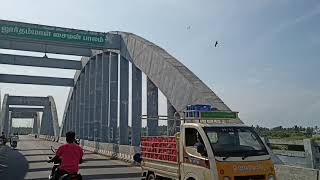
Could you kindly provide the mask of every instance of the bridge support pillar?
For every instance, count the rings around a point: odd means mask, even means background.
[[[96,69],[95,61],[96,61],[94,56],[93,58],[91,58],[89,62],[90,64],[89,87],[90,85],[89,94],[89,105],[90,103],[89,110],[89,117],[88,122],[89,126],[89,131],[88,136],[89,134],[89,140],[93,141],[94,139],[94,129],[95,111],[95,81],[96,77],[95,73]]]
[[[50,105],[49,106],[45,106],[45,108],[47,112],[47,123],[48,125],[46,129],[48,135],[54,136],[56,134],[54,133],[53,120],[52,111]]]
[[[109,68],[110,62],[109,64],[110,58],[110,52],[107,52],[102,54],[102,96],[101,107],[102,113],[100,131],[101,132],[100,135],[101,142],[109,142],[109,127],[108,125],[109,119],[109,75],[110,71],[109,70],[110,66]]]
[[[148,78],[147,79],[147,117],[150,118],[157,118],[158,116],[158,89],[154,83]],[[147,122],[147,127],[148,135],[151,136],[157,136],[159,135],[158,126],[158,120],[154,119],[148,119]]]
[[[42,114],[40,126],[40,134],[44,134],[45,123],[44,118],[45,114],[44,116],[45,112],[45,109]]]
[[[102,105],[102,56],[103,55],[99,54],[97,55],[96,56],[95,65],[96,69],[95,74],[95,93],[94,116],[94,130],[93,128],[94,134],[94,141],[99,142],[101,142],[101,132],[102,110],[103,112]]]
[[[118,104],[118,54],[113,52],[110,52],[110,79],[110,93],[110,106],[109,111],[110,131],[110,139],[112,143],[117,143],[117,135],[118,137],[117,128],[117,124]]]
[[[67,133],[68,126],[68,122],[67,124],[68,120],[68,115],[69,113],[68,112],[64,112],[65,114],[64,113],[64,118],[62,122],[63,123],[63,127],[60,133],[61,138],[63,136],[65,136],[66,131]]]
[[[48,134],[49,118],[49,114],[48,109],[45,105],[45,108],[44,108],[41,120],[41,125],[40,134],[46,135],[50,135]]]
[[[142,112],[142,74],[141,70],[137,68],[133,63],[132,65],[132,101],[131,105],[132,111],[132,125],[131,142],[132,146],[138,146],[140,145],[142,122],[141,118]]]
[[[72,127],[71,131],[76,132],[76,121],[77,117],[76,119],[77,114],[76,109],[76,105],[77,97],[76,99],[77,94],[76,89],[77,91],[76,87],[73,87],[72,103]]]
[[[2,128],[3,128],[2,130],[5,134],[7,137],[9,134],[9,106],[7,105],[5,105],[1,108],[3,108],[2,115],[1,113],[2,119]]]
[[[129,144],[128,135],[128,107],[129,87],[129,64],[128,60],[127,60],[121,56],[120,63],[120,118],[119,131],[120,136],[119,139],[119,143],[122,145],[127,145]]]
[[[176,110],[171,103],[167,100],[167,115],[169,120],[168,123],[168,127],[167,125],[168,129],[169,135],[172,136],[177,132],[179,131],[180,127],[180,117]]]
[[[70,122],[69,124],[70,120],[70,106],[69,104],[68,110],[66,115],[65,124],[65,128],[63,129],[65,129],[62,135],[65,136],[65,133],[69,131],[70,129]]]
[[[32,132],[33,134],[37,134],[38,136],[39,132],[40,122],[40,117],[38,112],[37,112],[33,119],[34,119],[33,123],[33,127]]]
[[[75,86],[75,95],[74,93],[75,103],[74,102],[75,108],[74,106],[75,110],[74,125],[74,131],[76,135],[76,137],[79,137],[80,122],[79,117],[80,119],[80,114],[79,110],[80,106],[80,82],[77,82]]]
[[[85,87],[86,85],[84,72],[81,72],[80,77],[80,87],[79,85],[80,91],[80,100],[79,105],[80,103],[79,116],[79,137],[82,139],[84,139],[84,131],[85,127],[84,123],[86,118],[85,117]]]
[[[13,135],[13,131],[11,130],[13,130],[12,125],[13,118],[12,118],[10,110],[8,114],[10,115],[8,116],[9,122],[8,133],[9,137],[11,135]]]
[[[85,114],[84,129],[84,138],[88,140],[89,138],[89,131],[90,113],[89,114],[90,104],[89,102],[90,98],[90,90],[89,92],[90,86],[90,70],[91,62],[90,64],[89,61],[85,67],[85,79],[86,83],[85,88],[85,112],[84,110]]]
[[[70,117],[69,122],[69,130],[67,131],[73,131],[73,122],[74,112],[74,108],[73,103],[74,105],[73,101],[74,103],[74,96],[72,95],[70,102],[69,108],[70,112],[70,114],[69,119]]]
[[[50,120],[52,127],[52,129],[50,129],[54,132],[52,132],[54,137],[58,138],[59,136],[60,129],[59,128],[58,115],[54,99],[52,96],[48,96],[48,97],[50,112],[51,122]]]

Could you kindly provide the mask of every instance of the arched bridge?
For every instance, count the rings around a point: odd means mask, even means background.
[[[134,34],[125,32],[112,32],[104,33],[92,32],[56,27],[15,22],[0,20],[0,48],[49,53],[84,56],[79,62],[66,59],[58,59],[16,55],[0,54],[0,63],[4,64],[69,69],[77,70],[74,79],[18,75],[0,74],[0,82],[9,83],[35,84],[71,87],[65,109],[59,134],[56,118],[49,124],[53,131],[42,131],[41,133],[58,137],[63,136],[65,131],[74,130],[79,138],[99,142],[110,142],[129,145],[128,120],[131,114],[132,122],[131,144],[136,147],[140,143],[142,107],[142,72],[147,76],[147,117],[153,117],[158,116],[158,89],[166,96],[168,104],[168,116],[172,118],[176,111],[181,111],[189,104],[209,104],[221,111],[231,111],[220,98],[193,73],[179,61],[164,50],[158,46]],[[4,101],[2,117],[2,129],[8,132],[8,104]],[[156,136],[158,132],[158,120],[148,120],[147,125],[148,134]],[[129,89],[129,77],[131,77],[133,86]],[[132,94],[131,101],[129,100],[129,90]],[[118,106],[120,114],[118,118]],[[129,115],[129,107],[132,108]],[[130,107],[128,102],[133,103]]]
[[[139,150],[140,138],[142,127],[142,75],[146,74],[147,94],[147,117],[158,117],[158,89],[167,97],[168,118],[173,119],[175,112],[181,111],[189,104],[209,104],[221,111],[231,111],[220,98],[193,73],[179,61],[164,50],[156,45],[134,34],[125,32],[113,32],[103,33],[24,23],[0,20],[0,49],[7,49],[57,54],[82,56],[81,61],[43,57],[9,54],[0,54],[0,64],[5,64],[21,66],[29,66],[77,70],[73,78],[32,76],[17,74],[0,74],[0,83],[38,84],[38,85],[71,87],[60,126],[59,126],[55,102],[51,96],[45,97],[17,96],[6,94],[3,99],[1,111],[0,131],[11,134],[12,118],[34,118],[33,133],[40,134],[41,140],[23,136],[18,146],[19,151],[10,151],[7,156],[9,160],[6,164],[0,157],[0,176],[5,179],[45,179],[51,167],[46,162],[46,156],[52,154],[48,146],[52,145],[58,147],[58,143],[50,143],[42,139],[64,142],[64,133],[73,130],[81,140],[81,144],[86,151],[85,162],[80,169],[85,179],[102,179],[106,178],[121,179],[139,179],[141,173],[139,168],[110,160],[92,153],[97,152],[104,155],[126,160],[132,160],[132,155]],[[159,135],[158,120],[149,120],[146,127],[148,135]],[[173,127],[174,123],[169,121],[168,126]],[[132,119],[130,128],[128,119]],[[9,159],[19,159],[19,161],[13,161]]]
[[[5,94],[4,96],[2,108],[1,126],[2,130],[7,136],[12,134],[12,119],[15,118],[23,119],[26,118],[30,119],[34,119],[33,124],[33,134],[41,134],[59,137],[59,128],[57,112],[55,102],[52,96],[44,97],[17,96],[12,96]],[[40,112],[42,112],[42,117],[41,128],[40,126]],[[42,108],[35,108],[31,106],[39,106]],[[16,106],[28,106],[26,107],[14,107]]]

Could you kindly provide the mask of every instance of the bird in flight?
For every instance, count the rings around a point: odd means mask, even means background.
[[[218,41],[216,41],[214,46],[217,47],[218,43]]]

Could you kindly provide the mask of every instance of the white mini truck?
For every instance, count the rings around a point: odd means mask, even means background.
[[[253,129],[243,124],[236,112],[228,112],[212,111],[210,112],[199,112],[198,117],[185,117],[180,127],[180,132],[173,136],[150,137],[146,136],[141,138],[141,165],[143,172],[143,179],[151,180],[160,179],[189,180],[275,180],[275,172],[271,157],[265,145],[261,139]]]

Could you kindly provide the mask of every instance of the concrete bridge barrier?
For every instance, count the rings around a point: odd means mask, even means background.
[[[301,158],[305,159],[303,165],[304,167],[316,169],[320,169],[320,142],[312,139],[296,140],[275,139],[270,139],[264,138],[265,141],[269,146],[271,149],[273,145],[279,146],[280,144],[280,148],[282,146],[289,148],[287,147],[292,146],[300,147],[300,150],[280,149],[272,149],[273,153],[280,156],[295,157],[301,159]],[[286,162],[291,164],[293,162]]]
[[[110,143],[103,143],[85,140],[81,140],[80,143],[80,144],[83,148],[84,149],[89,151],[98,153],[104,155],[109,156],[115,159],[118,159],[123,160],[129,162],[133,162],[133,157],[136,153],[140,152],[140,148],[138,147],[126,145],[122,145]]]
[[[319,175],[319,170],[315,169],[299,167],[284,165],[275,165],[276,175],[277,179],[280,180],[320,180]]]
[[[302,151],[298,151],[282,150],[272,150],[274,154],[279,155],[294,157],[300,157],[304,158],[306,157],[306,153]]]
[[[80,139],[80,144],[84,150],[97,153],[103,155],[111,157],[115,159],[123,160],[129,162],[133,162],[133,157],[136,153],[140,152],[140,148],[136,146],[124,145],[115,144],[111,143],[103,143]],[[55,141],[57,140],[54,136],[40,135],[39,138],[42,139],[49,141]],[[59,143],[66,143],[66,141],[65,137],[60,137],[59,139]]]
[[[39,135],[39,138],[42,139],[49,141],[53,141],[53,142],[58,140],[55,136],[43,135]]]

